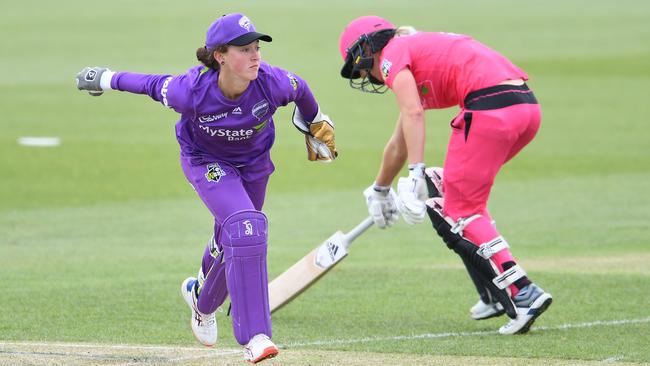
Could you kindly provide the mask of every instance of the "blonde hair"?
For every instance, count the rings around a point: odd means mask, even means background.
[[[393,37],[399,37],[412,35],[417,33],[418,32],[414,27],[410,26],[406,25],[408,26],[401,26],[396,29],[395,36]]]

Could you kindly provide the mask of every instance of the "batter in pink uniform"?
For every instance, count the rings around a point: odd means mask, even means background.
[[[427,213],[438,234],[450,248],[461,257],[481,298],[470,310],[470,317],[479,320],[507,314],[511,320],[499,329],[500,334],[525,334],[535,320],[552,303],[552,296],[530,280],[511,254],[508,242],[499,234],[487,209],[490,190],[501,167],[533,139],[540,126],[541,113],[537,100],[525,83],[529,76],[502,55],[466,35],[434,32],[419,32],[411,27],[396,27],[388,21],[376,16],[365,16],[353,20],[341,34],[339,46],[344,63],[341,74],[353,88],[372,93],[382,93],[389,89],[394,93],[400,112],[394,132],[385,148],[381,167],[374,183],[364,191],[370,214],[378,227],[385,228],[396,223],[399,211],[408,224],[422,223]],[[425,168],[424,159],[425,135],[424,110],[446,108],[459,105],[461,111],[451,122],[451,133],[443,168]],[[390,185],[408,160],[409,176],[398,179],[397,192]]]

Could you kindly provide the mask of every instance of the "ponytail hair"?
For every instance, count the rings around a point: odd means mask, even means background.
[[[216,70],[220,70],[220,65],[214,57],[214,52],[226,53],[228,49],[228,45],[218,45],[218,46],[211,48],[204,47],[200,47],[196,50],[196,54],[197,60],[207,67]]]
[[[417,33],[418,32],[414,27],[410,26],[401,26],[396,29],[395,33],[395,37],[399,37],[412,35]]]

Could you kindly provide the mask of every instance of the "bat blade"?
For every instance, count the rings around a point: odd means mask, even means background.
[[[344,235],[340,230],[325,241],[292,266],[273,280],[269,285],[269,299],[270,311],[273,312],[280,308],[311,286],[315,282],[343,259],[347,256],[347,243]]]

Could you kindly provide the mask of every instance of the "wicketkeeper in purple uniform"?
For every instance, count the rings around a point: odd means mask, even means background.
[[[275,134],[273,115],[278,107],[294,102],[293,124],[305,135],[309,160],[327,162],[336,158],[333,123],[321,110],[305,81],[291,72],[261,61],[259,41],[271,42],[271,37],[257,32],[247,16],[235,13],[220,17],[207,30],[205,45],[197,50],[197,58],[204,65],[191,68],[183,75],[156,75],[116,72],[100,67],[85,67],[76,77],[78,88],[96,96],[109,89],[145,94],[180,113],[181,117],[176,126],[176,134],[180,147],[181,166],[186,177],[214,217],[214,233],[204,252],[198,278],[190,277],[182,283],[181,292],[192,311],[192,330],[197,339],[206,346],[213,346],[218,338],[214,312],[230,294],[233,331],[238,342],[245,346],[245,359],[254,363],[276,355],[279,351],[271,340],[272,330],[269,307],[267,277],[267,219],[262,210],[268,179],[274,169],[270,156]]]

